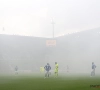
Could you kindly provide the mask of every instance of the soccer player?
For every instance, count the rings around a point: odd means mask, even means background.
[[[55,77],[58,77],[58,65],[56,61],[55,64]]]
[[[44,72],[44,67],[42,67],[42,72]]]
[[[16,65],[15,70],[15,74],[18,74],[18,67]]]
[[[92,62],[92,69],[91,76],[95,76],[95,72],[96,64],[95,66],[94,62]]]
[[[45,78],[49,77],[49,72],[51,69],[51,67],[48,62],[47,65],[43,68],[46,70],[45,77]]]
[[[44,71],[44,67],[41,66],[40,68],[40,72],[43,73]]]

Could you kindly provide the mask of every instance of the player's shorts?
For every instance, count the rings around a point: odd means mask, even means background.
[[[58,70],[55,70],[55,73],[58,73]]]
[[[15,74],[18,74],[18,71],[15,71]]]
[[[45,72],[46,75],[50,75],[50,72],[48,71]]]

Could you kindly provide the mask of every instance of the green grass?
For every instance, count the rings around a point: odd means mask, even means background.
[[[0,79],[0,90],[89,90],[93,89],[94,90],[94,89],[99,90],[100,88],[90,88],[90,85],[97,85],[99,84],[100,86],[100,79],[99,75],[98,77],[80,76],[68,76],[64,77],[64,76],[57,78],[52,77],[44,79],[44,77],[32,76],[28,76],[28,75],[26,76],[22,75],[24,76],[19,76],[19,75],[17,76],[1,76]]]

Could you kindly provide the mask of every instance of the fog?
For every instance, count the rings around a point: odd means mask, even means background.
[[[99,62],[100,64],[99,58],[100,60],[100,6],[100,0],[0,0],[0,74],[5,73],[14,75],[15,71],[15,66],[18,66],[18,70],[19,74],[26,73],[34,74],[35,73],[40,73],[40,69],[41,65],[43,68],[48,62],[51,66],[51,71],[54,75],[55,63],[56,62],[58,62],[59,66],[59,74],[63,74],[67,75],[69,73],[73,74],[78,73],[76,74],[82,73],[90,75],[91,71],[92,63],[93,61],[97,67],[96,70],[96,74],[100,74],[100,70],[99,72],[100,67]],[[57,44],[49,46],[45,43],[49,40],[55,40]],[[67,65],[69,68],[69,72],[67,72]],[[52,39],[53,35],[54,33],[54,39],[53,37]]]
[[[52,37],[52,22],[51,20],[53,19],[55,23],[54,27],[55,31],[55,36],[59,36],[70,33],[84,31],[82,30],[87,30],[95,28],[100,27],[100,0],[0,0],[0,33],[5,34],[9,34],[14,35],[12,34],[19,35],[44,37]],[[4,31],[3,29],[4,27]]]
[[[56,62],[58,62],[59,66],[59,74],[63,74],[64,72],[67,76],[67,64],[69,67],[69,73],[73,73],[71,74],[78,73],[82,73],[90,75],[91,71],[92,63],[93,61],[97,67],[96,70],[96,74],[98,74],[100,73],[99,68],[100,70],[100,64],[99,66],[100,60],[100,28],[95,28],[97,29],[93,29],[79,32],[71,34],[67,34],[67,35],[55,38],[53,40],[56,40],[56,46],[47,46],[46,44],[46,40],[51,40],[53,39],[51,38],[31,37],[27,36],[9,35],[0,34],[0,73],[3,73],[14,74],[15,66],[19,66],[18,67],[19,74],[24,73],[31,73],[29,74],[36,73],[40,73],[40,67],[43,66],[43,67],[48,63],[50,64],[52,69],[51,72],[54,73],[55,63]]]

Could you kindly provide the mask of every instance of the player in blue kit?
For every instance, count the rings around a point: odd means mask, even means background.
[[[92,69],[91,76],[95,76],[95,72],[96,64],[95,66],[94,62],[92,62]]]
[[[51,69],[51,67],[48,62],[47,64],[44,68],[46,72],[45,74],[45,78],[49,77],[50,72],[49,72]]]

